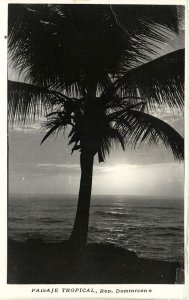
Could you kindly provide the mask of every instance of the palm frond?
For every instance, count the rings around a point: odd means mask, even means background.
[[[113,139],[116,144],[119,143],[121,146],[124,151],[125,149],[125,140],[123,135],[122,137],[122,133],[117,130],[116,128],[112,128],[110,127],[108,136],[111,138],[112,141]]]
[[[121,114],[120,112],[120,117],[117,117],[117,121],[115,127],[118,128],[122,135],[125,135],[126,141],[127,144],[134,148],[139,145],[145,142],[150,145],[152,144],[156,144],[160,141],[166,146],[164,147],[171,149],[175,159],[182,160],[184,157],[184,141],[182,136],[173,128],[165,122],[153,116],[141,111],[129,110]]]
[[[128,36],[132,39],[132,43],[133,49],[131,49],[129,57],[131,60],[138,62],[150,57],[152,53],[153,54],[158,53],[161,46],[165,41],[171,44],[173,37],[173,33],[178,31],[179,24],[178,23],[178,11],[180,8],[179,6],[171,5],[142,5],[111,5],[111,9],[115,20],[123,30],[127,36]]]
[[[31,121],[35,120],[35,118],[40,116],[45,113],[50,109],[53,109],[53,107],[60,106],[61,107],[65,105],[65,103],[71,104],[73,100],[61,93],[54,90],[47,89],[47,88],[26,83],[18,82],[8,80],[8,118],[11,123],[16,122],[24,123],[29,120]]]
[[[167,105],[171,108],[177,107],[182,109],[184,102],[184,49],[181,49],[163,56],[141,66],[131,70],[117,80],[113,83],[111,88],[101,95],[107,99],[117,92],[123,95],[133,96],[137,97],[140,93],[140,97],[148,103],[149,107],[155,107],[155,104],[162,105]]]
[[[112,141],[111,140],[108,136],[104,136],[101,142],[99,149],[99,150],[101,154],[103,156],[99,158],[104,160],[102,161],[105,161],[106,156],[110,154],[110,150],[112,145]],[[99,161],[100,163],[100,160]]]
[[[73,154],[74,151],[78,150],[82,149],[81,148],[80,144],[77,143],[81,142],[81,136],[80,127],[78,123],[74,125],[71,130],[68,136],[69,140],[68,146],[69,145],[73,143],[74,143],[74,144],[72,148],[71,154]]]
[[[69,112],[68,114],[63,111],[56,111],[47,115],[47,120],[42,123],[43,132],[44,130],[46,133],[41,142],[41,144],[48,138],[55,135],[56,134],[60,133],[61,131],[66,129],[67,127],[71,125],[72,126],[71,122],[71,118]]]
[[[166,28],[176,32],[178,31],[178,10],[183,6],[169,5],[163,5],[165,6],[159,5],[127,5],[125,9],[123,5],[111,5],[112,11],[117,22],[124,28],[125,28],[130,35],[143,35],[143,39],[146,33],[147,36],[148,34],[148,38],[152,37],[160,38],[161,32],[157,33],[158,25],[160,29]],[[151,25],[149,29],[148,25]],[[154,26],[156,23],[156,27]]]
[[[106,117],[101,127],[100,133],[98,136],[99,139],[98,140],[97,150],[98,154],[99,162],[104,162],[107,154],[108,156],[113,145],[119,146],[117,145],[121,145],[122,149],[125,150],[125,138],[121,131],[117,128],[113,126],[115,125]]]
[[[47,120],[44,126],[46,133],[43,139],[42,143],[48,138],[71,125],[71,130],[69,136],[70,144],[74,143],[72,152],[83,147],[94,154],[98,153],[99,161],[104,160],[113,144],[120,144],[125,150],[125,143],[129,143],[134,147],[145,142],[156,144],[160,139],[171,150],[177,159],[183,159],[183,139],[176,131],[163,121],[144,113],[144,107],[151,108],[167,104],[171,108],[182,108],[184,100],[184,50],[179,50],[142,65],[141,63],[148,61],[152,54],[156,53],[161,44],[171,40],[171,32],[177,32],[178,26],[177,6],[135,5],[108,5],[26,4],[9,4],[9,30],[8,45],[11,63],[14,69],[20,73],[22,79],[27,83],[9,82],[9,117],[11,121],[18,120],[23,123],[28,117],[33,119],[42,112],[47,112]]]
[[[70,86],[74,87],[74,92],[83,93],[82,78],[86,76],[94,78],[104,86],[104,79],[103,74],[114,74],[119,73],[121,69],[129,69],[134,66],[139,62],[146,60],[150,54],[155,51],[151,48],[151,39],[157,43],[167,41],[170,31],[167,29],[177,30],[177,6],[161,6],[113,5],[69,5],[65,4],[61,5],[57,4],[53,5],[43,4],[9,4],[9,27],[8,46],[12,63],[14,68],[21,73],[25,80],[37,85],[50,86],[61,91],[66,87]]]
[[[55,125],[49,129],[43,138],[40,144],[42,144],[49,136],[50,138],[50,135],[54,134],[59,127],[61,125],[57,124]]]

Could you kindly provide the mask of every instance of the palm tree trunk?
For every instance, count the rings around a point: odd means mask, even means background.
[[[88,152],[83,150],[81,152],[80,159],[81,173],[80,186],[78,202],[76,216],[74,225],[72,233],[70,239],[71,245],[75,248],[80,251],[84,249],[87,243],[89,216],[90,204],[92,185],[93,165],[94,155],[90,153],[86,153]]]

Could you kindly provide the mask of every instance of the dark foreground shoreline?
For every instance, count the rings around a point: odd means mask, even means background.
[[[30,239],[25,242],[18,242],[11,240],[8,241],[8,284],[85,284],[89,283],[94,284],[112,284],[135,283],[142,284],[146,283],[151,284],[174,284],[176,280],[176,269],[180,267],[180,264],[175,262],[168,262],[139,258],[135,253],[122,248],[116,247],[111,244],[89,244],[84,252],[79,253],[71,249],[67,241],[56,243],[45,243],[40,239]]]

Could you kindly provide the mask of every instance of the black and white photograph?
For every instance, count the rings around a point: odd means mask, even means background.
[[[172,4],[87,4],[77,3],[8,3],[8,21],[7,43],[7,140],[8,146],[7,153],[7,285],[35,285],[32,293],[36,292],[39,285],[66,285],[66,290],[71,285],[86,285],[92,296],[99,293],[92,285],[123,285],[115,292],[130,300],[126,286],[130,284],[185,285],[184,232],[184,208],[185,162],[184,158],[185,114],[185,6]],[[106,290],[101,291],[106,297]],[[109,286],[109,294],[113,292]]]

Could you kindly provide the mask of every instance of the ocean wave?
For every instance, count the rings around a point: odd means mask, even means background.
[[[98,228],[94,226],[90,226],[89,229],[89,234],[90,232],[92,233],[96,232],[94,233],[98,232],[102,232],[106,230],[103,228]]]
[[[123,228],[106,227],[103,227],[103,226],[99,228],[100,227],[90,226],[89,228],[89,232],[96,233],[100,232],[109,233],[107,232],[111,233],[115,233],[119,235],[120,233],[122,234],[124,230],[123,229]]]
[[[162,232],[175,231],[183,231],[183,227],[179,226],[175,227],[169,226],[166,227],[162,226],[152,226],[154,225],[150,226],[149,225],[147,226],[143,226],[141,223],[140,226],[136,225],[138,226],[133,226],[133,227],[131,226],[127,228],[128,230],[135,231],[139,231],[139,227],[142,232],[143,231],[145,230],[149,231],[154,232],[154,231],[158,233],[159,232],[164,231]]]
[[[170,237],[168,236],[172,237],[177,236],[177,234],[172,232],[173,233],[169,232],[165,232],[161,233],[156,234],[161,237],[165,236],[166,237]]]
[[[174,210],[179,211],[177,210],[181,210],[183,209],[176,207],[178,208],[174,207],[169,207],[171,206],[167,207],[161,206],[162,207],[158,206],[138,206],[136,207],[135,208],[135,209],[139,209],[148,210],[152,209],[165,210]]]
[[[132,217],[133,215],[129,213],[117,212],[118,211],[106,212],[100,211],[96,211],[92,214],[102,216],[112,216],[121,218],[122,217],[128,217],[126,216]]]
[[[23,221],[24,218],[20,217],[9,217],[9,222],[12,222]]]
[[[60,220],[56,219],[58,220],[54,219],[44,218],[39,218],[41,219],[37,219],[36,221],[42,223],[43,224],[47,224],[60,223],[64,223],[64,220]]]

